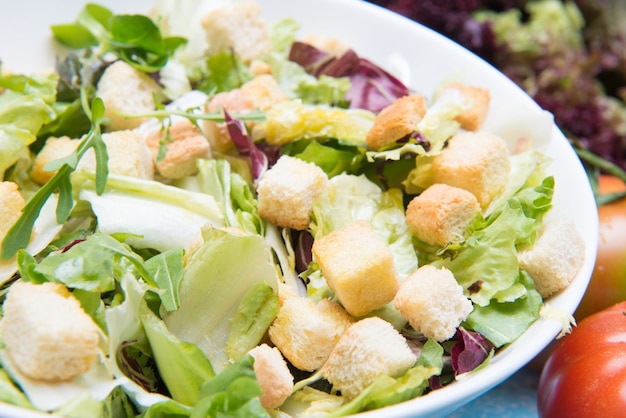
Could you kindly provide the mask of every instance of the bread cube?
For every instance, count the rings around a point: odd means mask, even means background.
[[[109,173],[123,176],[127,176],[150,180],[154,178],[154,166],[151,153],[145,142],[137,132],[132,130],[119,130],[103,134],[102,138],[107,147],[108,157],[108,167]],[[79,163],[78,168],[83,169],[95,170],[96,166],[96,162],[94,150],[90,148]]]
[[[544,298],[551,296],[568,286],[572,281],[581,267],[585,256],[585,244],[574,223],[571,219],[562,217],[551,220],[545,223],[533,247],[520,250],[518,254],[518,260],[521,268],[527,271],[534,281],[536,289]]]
[[[357,322],[350,327],[339,340],[322,369],[323,376],[333,385],[334,389],[340,390],[342,395],[350,399],[354,398],[380,375],[388,375],[392,377],[399,377],[415,364],[417,358],[408,345],[404,337],[389,323],[377,317],[368,317]]]
[[[439,269],[430,265],[425,265],[419,268],[402,283],[394,299],[395,306],[414,329],[421,332],[427,337],[431,337],[438,341],[444,341],[454,336],[457,327],[466,319],[473,309],[472,302],[464,295],[463,290],[449,270],[445,268]]]
[[[294,366],[301,370],[312,371],[319,369],[325,362],[335,344],[354,320],[341,306],[327,299],[323,299],[316,304],[313,300],[305,297],[292,297],[284,301],[277,316],[268,331],[271,341]]]
[[[92,364],[96,360],[99,350],[99,328],[83,310],[78,300],[61,284],[49,282],[38,284],[27,282],[16,282],[10,288],[3,306],[4,315],[0,323],[0,329],[9,355],[18,369],[31,379],[47,381],[66,381],[89,370]]]
[[[16,183],[8,181],[2,181],[0,184],[0,243],[3,241],[7,233],[18,219],[25,204],[25,200],[21,194]]]
[[[173,124],[169,130],[169,140],[164,139],[166,133],[160,130],[147,136],[146,143],[150,150],[154,164],[159,175],[166,179],[177,179],[198,173],[197,158],[210,158],[210,146],[208,140],[192,122],[187,119],[181,119]],[[160,161],[158,157],[162,141],[165,141],[166,152],[164,156]]]
[[[452,89],[456,90],[462,95],[463,101],[467,106],[466,110],[454,119],[460,123],[461,128],[471,131],[476,131],[481,128],[488,113],[490,101],[490,93],[487,89],[476,86],[469,85],[456,82],[452,82],[445,85],[443,89],[448,90]]]
[[[224,92],[221,92],[212,97],[205,107],[208,112],[214,112],[222,109],[226,110],[229,114],[234,114],[238,113],[243,114],[256,110],[265,111],[274,105],[289,100],[283,92],[274,78],[268,74],[262,74],[243,84],[240,88]],[[228,152],[233,146],[226,124],[222,122],[207,121],[203,121],[202,128],[206,133],[213,148],[221,152]],[[254,126],[254,122],[247,122],[247,126],[251,127]]]
[[[419,123],[426,113],[426,106],[424,97],[418,94],[408,95],[398,99],[383,109],[376,117],[373,125],[367,134],[366,139],[366,144],[368,148],[376,150],[393,143],[401,139],[415,131]]]
[[[273,348],[265,344],[261,344],[248,352],[254,359],[253,367],[258,382],[262,390],[260,401],[263,407],[267,409],[274,409],[280,406],[290,396],[293,389],[293,377],[283,357],[277,348]]]
[[[465,234],[470,223],[480,211],[480,206],[475,196],[466,190],[444,184],[434,184],[419,195],[413,198],[408,205],[406,212],[406,220],[410,230],[417,238],[430,245],[442,246],[463,241]]]
[[[44,145],[34,159],[30,174],[30,178],[38,184],[43,185],[53,177],[56,171],[47,171],[43,168],[50,162],[66,157],[74,152],[81,140],[72,139],[66,136],[62,137],[49,137],[46,141]]]
[[[356,317],[364,315],[392,301],[399,285],[392,252],[389,247],[365,221],[358,221],[348,226],[315,240],[312,250],[315,258],[329,287],[335,294],[340,302],[349,313]]]
[[[510,169],[510,159],[507,145],[503,139],[493,134],[485,132],[462,132],[452,137],[442,152],[433,159],[432,164],[433,179],[435,183],[442,183],[464,189],[474,194],[483,210],[487,208],[490,203],[497,195],[503,191],[507,183]]]
[[[324,171],[316,165],[284,154],[260,179],[257,187],[258,201],[258,212],[261,217],[274,224],[281,227],[302,230],[306,229],[311,221],[311,214],[315,201],[327,185],[328,178]]]
[[[105,70],[97,84],[96,95],[102,98],[105,105],[105,117],[110,120],[104,125],[110,130],[123,130],[136,128],[148,118],[142,117],[127,118],[121,114],[141,114],[151,112],[155,109],[153,94],[158,91],[158,84],[147,75],[135,69],[125,62],[120,60],[112,64]]]
[[[210,10],[202,19],[201,23],[206,33],[207,41],[211,52],[215,53],[232,48],[244,63],[249,63],[254,59],[271,52],[271,39],[261,12],[260,6],[255,1],[243,1],[230,4]]]

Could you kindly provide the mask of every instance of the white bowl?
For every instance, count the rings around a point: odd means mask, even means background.
[[[355,0],[257,0],[269,21],[289,16],[301,23],[301,34],[314,33],[334,36],[348,43],[362,56],[383,66],[407,83],[413,89],[429,95],[443,77],[458,74],[466,82],[488,87],[492,96],[492,110],[484,128],[501,132],[505,137],[510,130],[520,134],[536,134],[534,126],[529,126],[521,116],[526,112],[538,112],[539,108],[527,94],[489,64],[450,40],[408,19],[369,3]],[[597,208],[585,173],[575,153],[559,129],[553,125],[546,137],[535,145],[554,160],[549,171],[556,179],[553,213],[573,218],[586,244],[586,256],[582,267],[571,285],[564,291],[549,300],[548,304],[572,314],[585,292],[595,261],[598,232]],[[505,380],[531,360],[556,337],[562,326],[555,321],[539,319],[515,342],[497,354],[489,366],[460,381],[416,399],[381,410],[364,413],[362,417],[429,417],[444,416],[459,408]],[[0,16],[0,55],[5,69],[17,72],[30,72],[50,68],[54,62],[54,51],[49,30],[49,24],[73,21],[85,0],[26,1],[6,3]],[[116,12],[147,12],[153,0],[105,0],[100,2]],[[0,416],[42,416],[0,403]]]

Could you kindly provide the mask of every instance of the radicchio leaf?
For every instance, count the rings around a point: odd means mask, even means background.
[[[456,332],[453,338],[456,342],[450,350],[452,367],[455,376],[472,371],[482,363],[490,354],[495,349],[494,345],[480,334],[476,332],[466,330],[462,327],[459,327]]]
[[[247,132],[245,125],[241,120],[232,118],[228,112],[224,110],[225,121],[230,137],[241,156],[249,157],[253,179],[256,180],[268,169],[268,158],[256,145]]]
[[[336,57],[311,45],[301,42],[294,42],[290,51],[289,59],[299,64],[308,72],[317,77],[324,75],[335,77],[348,77],[351,82],[351,86],[345,98],[350,103],[350,107],[369,110],[376,113],[400,97],[407,96],[411,92],[403,83],[377,65],[366,59],[359,57],[351,48],[341,56]]]

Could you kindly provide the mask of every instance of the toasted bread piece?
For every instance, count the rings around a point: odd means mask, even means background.
[[[294,366],[301,370],[308,371],[315,371],[324,364],[334,346],[346,330],[355,320],[339,305],[327,299],[323,299],[316,304],[313,300],[305,297],[292,297],[284,301],[276,318],[270,327],[268,332],[272,342]]]
[[[510,170],[510,160],[508,147],[503,139],[493,134],[485,132],[462,132],[452,137],[442,152],[433,159],[432,164],[433,179],[435,183],[442,183],[464,189],[474,194],[483,210],[487,208],[492,200],[503,191],[507,183]]]
[[[454,335],[458,326],[473,310],[472,302],[463,294],[463,289],[458,283],[451,272],[444,268],[439,269],[430,265],[425,265],[419,268],[402,283],[394,299],[395,306],[414,329],[421,332],[427,337],[431,337],[438,341],[445,341]]]
[[[30,174],[30,178],[38,184],[43,185],[53,177],[56,171],[47,171],[43,169],[49,162],[66,157],[75,151],[80,141],[66,136],[61,137],[49,137],[35,158],[32,167]]]
[[[455,120],[460,123],[461,128],[470,131],[476,131],[481,128],[488,113],[490,102],[490,91],[481,87],[469,85],[457,82],[445,84],[444,89],[454,89],[460,92],[467,107],[465,111],[456,117]]]
[[[25,201],[16,183],[8,181],[0,182],[0,243],[3,241],[7,233],[18,219],[25,204]]]
[[[366,139],[366,145],[371,149],[376,150],[388,145],[392,144],[410,134],[416,130],[418,124],[424,116],[426,112],[426,103],[424,97],[418,94],[413,94],[408,96],[404,96],[398,99],[386,107],[377,115],[373,125],[367,134]]]
[[[139,133],[134,130],[119,130],[103,134],[102,138],[107,147],[108,157],[108,168],[110,173],[125,176],[127,176],[150,180],[154,178],[154,166],[151,154],[145,142]],[[96,164],[96,160],[94,150],[90,148],[78,164],[79,169],[84,169],[95,170]]]
[[[324,171],[316,165],[284,154],[260,179],[257,187],[258,199],[258,212],[261,217],[278,226],[300,230],[304,230],[309,226],[311,219],[311,214],[315,201],[327,185],[328,178]]]
[[[169,130],[169,142],[164,139],[166,133],[160,130],[152,133],[146,139],[146,143],[150,149],[153,161],[157,171],[160,176],[166,179],[176,179],[195,174],[198,172],[197,163],[197,158],[210,158],[211,154],[209,141],[193,123],[187,119],[181,119],[173,124]],[[165,141],[166,151],[164,156],[160,161],[158,158],[161,141]]]
[[[383,374],[393,377],[397,377],[401,375],[414,365],[417,359],[408,345],[404,337],[389,323],[377,317],[368,317],[353,324],[344,334],[334,348],[322,369],[323,376],[348,399],[353,399],[379,376]]]
[[[312,251],[315,258],[329,287],[335,294],[340,302],[349,313],[356,317],[364,315],[391,302],[399,286],[399,281],[395,268],[393,255],[389,247],[377,234],[366,221],[358,221],[350,225],[315,240]]]
[[[208,112],[214,112],[222,109],[226,111],[230,114],[245,114],[255,110],[265,111],[274,105],[288,100],[287,96],[282,91],[274,77],[268,74],[260,74],[253,79],[243,84],[240,88],[224,92],[219,93],[212,97],[205,107]],[[231,149],[233,145],[225,123],[210,121],[203,121],[202,128],[206,133],[213,148],[221,152],[226,152]],[[247,122],[247,126],[251,127],[254,126],[254,122]]]
[[[262,390],[260,401],[263,407],[267,409],[274,409],[283,404],[286,399],[290,396],[293,388],[293,377],[283,357],[277,348],[268,346],[267,344],[262,344],[250,350],[249,354],[254,358],[254,363],[253,367],[258,382]]]
[[[211,52],[215,53],[232,48],[244,63],[249,63],[254,59],[271,52],[271,40],[265,21],[262,16],[260,7],[255,1],[243,1],[230,4],[211,10],[203,17],[201,22],[206,34],[209,47]]]
[[[83,310],[78,300],[61,284],[49,282],[38,284],[27,282],[16,282],[11,286],[3,306],[4,315],[0,323],[0,329],[9,354],[18,369],[31,379],[47,381],[65,381],[88,371],[99,353],[99,328]]]
[[[521,268],[527,271],[534,281],[537,291],[545,298],[552,296],[569,285],[577,274],[583,263],[585,254],[585,244],[572,219],[561,217],[546,222],[543,227],[532,248],[520,250],[518,254],[518,258]]]
[[[96,95],[103,99],[105,106],[105,117],[111,120],[104,125],[111,131],[133,129],[142,124],[148,118],[142,117],[126,117],[121,114],[140,114],[152,112],[155,107],[153,96],[158,90],[158,84],[147,75],[135,69],[125,62],[120,60],[112,64],[106,69],[98,82]]]
[[[475,196],[466,190],[444,184],[434,184],[410,201],[406,211],[406,220],[410,230],[419,239],[430,245],[444,246],[450,243],[455,243],[463,241],[465,233],[470,223],[480,211],[480,206]]]

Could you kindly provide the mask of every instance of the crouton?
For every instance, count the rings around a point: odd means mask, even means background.
[[[274,105],[278,103],[288,101],[287,97],[280,88],[273,76],[266,74],[262,74],[243,84],[240,88],[215,94],[206,106],[206,111],[211,112],[223,109],[232,114],[237,113],[243,114],[248,113],[254,110],[266,111]],[[203,121],[202,129],[206,132],[212,147],[221,152],[225,152],[234,147],[225,124],[212,121]],[[249,127],[253,126],[254,122],[246,122]]]
[[[334,346],[341,336],[354,321],[352,317],[339,305],[327,299],[323,299],[316,304],[313,300],[305,297],[292,297],[284,301],[277,316],[270,327],[268,333],[271,341],[292,364],[300,370],[309,371],[317,370],[324,364]]]
[[[104,125],[110,130],[123,130],[136,128],[148,118],[142,117],[129,118],[120,114],[139,114],[152,112],[155,107],[153,96],[158,90],[158,84],[147,75],[135,69],[125,62],[120,60],[112,64],[105,70],[97,84],[96,95],[102,98],[105,105],[105,117],[110,120]]]
[[[206,37],[211,53],[216,53],[231,48],[244,63],[250,63],[253,59],[263,56],[271,51],[271,39],[261,12],[260,6],[255,1],[244,1],[227,5],[211,10],[203,17],[201,22],[206,34]]]
[[[460,323],[466,319],[473,309],[472,302],[464,295],[463,290],[454,277],[451,271],[445,268],[439,269],[430,265],[425,265],[419,268],[402,283],[394,299],[395,306],[414,329],[438,341],[444,341],[452,337]]]
[[[322,169],[313,163],[306,162],[295,157],[283,155],[278,160],[270,169],[266,171],[260,179],[257,187],[258,199],[258,210],[259,216],[280,227],[302,230],[306,229],[311,221],[311,213],[315,201],[327,185],[328,177]]]
[[[329,37],[321,36],[317,34],[309,34],[304,37],[303,42],[313,46],[318,49],[326,52],[331,54],[336,57],[340,57],[346,52],[350,49],[350,46],[338,39],[333,37]]]
[[[151,154],[149,149],[142,137],[135,131],[131,130],[121,130],[102,134],[102,138],[107,147],[108,157],[108,167],[109,173],[118,175],[127,176],[150,180],[154,178],[154,166]],[[95,170],[96,164],[96,160],[94,150],[90,149],[85,154],[79,163],[78,168],[83,169]]]
[[[395,268],[393,255],[389,247],[365,221],[358,221],[350,225],[315,240],[312,250],[314,256],[330,289],[334,292],[340,302],[349,313],[356,317],[364,315],[391,302],[399,286],[399,281]]]
[[[568,218],[556,218],[545,223],[533,247],[518,251],[518,260],[521,268],[528,272],[535,284],[536,290],[545,298],[553,295],[568,286],[578,272],[584,260],[585,252],[585,243],[579,234],[573,221]]]
[[[61,284],[49,282],[42,284],[35,284],[28,282],[16,282],[10,288],[3,306],[4,315],[0,323],[0,327],[8,354],[20,371],[25,375],[35,380],[52,381],[65,381],[88,371],[98,355],[99,329],[92,319],[83,311],[78,300]]]
[[[198,170],[197,163],[197,158],[210,158],[210,146],[208,140],[192,122],[187,119],[181,119],[173,124],[169,130],[169,141],[164,140],[165,132],[160,130],[147,136],[146,143],[150,149],[155,166],[157,171],[160,176],[166,179],[177,179],[191,175],[196,174]],[[158,157],[162,141],[165,141],[166,152],[163,158],[159,160]]]
[[[444,246],[450,243],[455,243],[463,241],[466,230],[473,219],[480,211],[480,206],[475,196],[466,190],[443,184],[434,184],[419,195],[413,198],[407,206],[406,215],[406,221],[410,230],[417,238],[430,245]]]
[[[7,233],[18,219],[25,204],[25,200],[20,192],[16,183],[8,181],[2,181],[0,184],[0,243],[3,241]]]
[[[416,130],[418,124],[424,116],[427,110],[424,97],[418,94],[408,95],[398,99],[383,109],[376,117],[373,125],[368,132],[366,136],[366,145],[371,149],[376,150],[388,145],[392,144],[410,134]]]
[[[47,171],[43,168],[50,162],[66,157],[75,151],[80,141],[66,136],[62,137],[49,137],[35,158],[32,167],[30,174],[30,178],[37,183],[42,185],[49,181],[57,171]]]
[[[486,132],[463,132],[452,137],[443,151],[432,160],[432,166],[433,182],[442,183],[464,189],[474,194],[483,210],[487,208],[489,204],[497,195],[503,191],[507,183],[510,169],[510,159],[507,145],[504,140],[497,136]]]
[[[488,113],[490,101],[490,93],[487,89],[476,86],[468,85],[456,82],[446,84],[443,88],[443,91],[453,89],[461,93],[464,102],[467,106],[466,110],[455,118],[462,128],[469,131],[476,131],[481,128]]]
[[[293,377],[286,363],[279,350],[271,347],[266,344],[261,344],[248,352],[254,359],[254,370],[259,384],[262,390],[260,401],[263,407],[267,409],[274,409],[278,407],[290,396],[293,389]]]
[[[368,317],[353,324],[343,335],[333,349],[327,361],[322,368],[322,375],[343,395],[350,399],[355,397],[379,376],[384,374],[393,377],[399,377],[415,364],[417,358],[408,345],[404,337],[389,323],[377,317]]]

